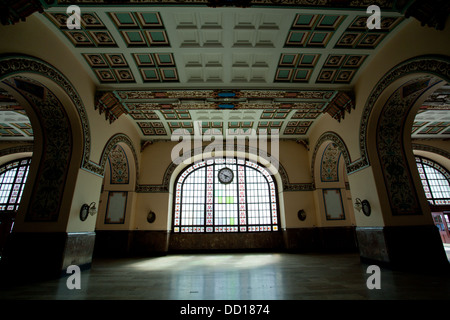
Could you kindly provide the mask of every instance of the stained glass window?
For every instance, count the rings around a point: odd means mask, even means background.
[[[188,233],[203,232],[207,233],[220,232],[256,232],[279,231],[279,223],[276,184],[271,174],[263,167],[256,163],[244,159],[228,158],[215,158],[195,163],[182,172],[178,177],[175,188],[173,232]],[[224,181],[219,174],[223,168],[229,168],[228,175],[229,180]]]
[[[416,157],[416,162],[421,180],[425,193],[426,197],[431,204],[436,205],[445,205],[450,204],[450,176],[449,172],[437,163],[433,161],[423,157]]]
[[[8,163],[0,167],[0,211],[13,211],[18,210],[20,202],[27,178],[29,169],[31,162],[31,158],[25,158],[23,159],[15,160]]]

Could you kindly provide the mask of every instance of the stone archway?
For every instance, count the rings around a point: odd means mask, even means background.
[[[28,181],[23,194],[17,220],[6,249],[4,260],[7,274],[24,274],[26,279],[29,261],[39,261],[32,276],[37,278],[56,277],[60,276],[62,270],[70,264],[77,264],[85,268],[90,265],[95,234],[82,228],[83,232],[71,232],[77,230],[81,230],[76,218],[79,213],[78,199],[74,200],[81,193],[78,184],[81,168],[91,172],[87,168],[89,163],[90,139],[89,127],[85,110],[80,98],[71,84],[59,71],[44,61],[29,56],[17,55],[15,56],[1,56],[0,61],[0,85],[11,93],[18,102],[25,108],[32,124],[34,136],[33,155]]]
[[[447,57],[437,56],[424,56],[411,59],[395,67],[383,77],[372,91],[363,110],[360,131],[360,142],[361,158],[350,165],[349,172],[367,168],[373,177],[378,199],[376,204],[375,217],[370,222],[368,218],[363,221],[367,226],[357,227],[357,233],[361,256],[365,260],[385,264],[393,267],[413,269],[448,268],[448,263],[435,227],[431,220],[428,204],[422,192],[417,191],[420,186],[417,170],[411,170],[415,164],[411,143],[411,127],[417,109],[430,93],[450,78],[450,61]],[[414,262],[410,257],[415,257]]]
[[[373,113],[376,104],[381,95],[395,82],[404,77],[411,75],[427,74],[436,76],[447,81],[450,79],[450,57],[444,56],[427,55],[412,58],[399,64],[393,68],[380,79],[377,84],[371,92],[366,102],[362,112],[360,128],[359,129],[359,142],[361,157],[352,162],[348,168],[348,172],[351,173],[367,167],[370,165],[370,161],[368,151],[368,145],[369,119]]]

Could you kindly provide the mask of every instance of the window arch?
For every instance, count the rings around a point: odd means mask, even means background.
[[[194,163],[179,174],[175,187],[173,226],[173,231],[181,233],[259,232],[279,231],[279,219],[277,197],[277,190],[275,180],[265,168],[256,163],[244,159],[228,158],[214,158]]]
[[[421,180],[425,193],[426,197],[430,204],[435,205],[446,205],[450,204],[450,174],[447,170],[437,163],[429,159],[422,157],[416,156],[416,162]]]
[[[22,195],[28,175],[29,169],[31,162],[31,158],[23,158],[8,162],[0,167],[0,211],[14,211],[18,210]]]

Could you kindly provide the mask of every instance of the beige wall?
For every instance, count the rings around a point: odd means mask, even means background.
[[[327,221],[325,217],[321,190],[311,191],[283,191],[279,180],[278,182],[279,196],[281,208],[283,227],[290,228],[297,228],[321,226],[346,226],[354,224],[353,212],[349,192],[345,190],[344,165],[340,166],[342,180],[338,184],[342,191],[343,202],[347,219],[340,221]],[[134,225],[129,229],[148,230],[171,230],[171,203],[173,199],[169,193],[136,193],[136,200]],[[140,184],[160,185],[163,180],[164,174],[171,163],[170,153],[177,142],[155,142],[144,149],[141,155],[141,167],[139,179]],[[290,183],[312,183],[311,166],[308,157],[308,151],[304,146],[293,141],[280,141],[279,152],[279,161],[287,173]],[[157,219],[152,225],[146,221],[147,214],[149,210],[155,211]],[[301,222],[297,217],[297,212],[303,208],[307,213],[307,219]],[[173,173],[172,182],[177,174],[182,169],[178,169]]]
[[[140,153],[140,135],[133,123],[124,116],[111,124],[94,109],[96,87],[90,76],[68,47],[64,45],[60,36],[42,36],[50,33],[47,27],[35,14],[27,19],[27,23],[20,23],[13,26],[0,26],[0,53],[19,53],[33,56],[48,62],[64,74],[70,81],[82,99],[88,115],[91,139],[91,161],[99,163],[105,146],[110,137],[117,133],[123,133],[130,137],[138,154],[140,184],[161,185],[166,170],[171,162],[171,152],[176,142],[156,142]],[[311,161],[317,140],[326,131],[336,132],[343,138],[350,153],[351,162],[360,158],[359,134],[361,114],[367,99],[379,80],[395,65],[412,57],[425,54],[450,54],[450,44],[448,37],[450,25],[443,31],[437,31],[431,28],[421,27],[419,23],[411,18],[406,27],[400,29],[392,35],[387,43],[373,58],[364,70],[360,72],[355,86],[356,108],[339,123],[326,113],[309,130],[310,151],[293,141],[281,141],[279,159],[286,171],[291,183],[312,183]],[[103,224],[107,197],[108,186],[101,194],[102,177],[79,169],[72,169],[68,183],[72,189],[64,203],[66,223],[64,229],[70,231],[93,231],[97,223],[97,229],[120,228],[131,230],[166,230],[170,228],[171,197],[169,193],[135,193],[130,190],[127,206],[126,224],[119,226],[112,226]],[[351,188],[350,192],[346,191],[344,181],[340,181],[337,185],[343,192],[346,219],[342,221],[329,221],[324,218],[323,200],[321,191],[325,186],[318,183],[316,191],[290,192],[280,192],[280,199],[283,204],[283,220],[286,228],[295,228],[319,226],[339,226],[356,224],[361,226],[384,225],[385,222],[381,213],[384,209],[375,182],[379,169],[370,167],[352,174],[348,178]],[[96,218],[89,217],[84,223],[78,220],[80,204],[93,202],[99,203],[99,212]],[[357,213],[353,214],[352,204],[356,197],[370,200],[373,213],[370,218]],[[58,94],[64,100],[68,100],[62,90],[41,77],[42,81]],[[145,220],[149,210],[156,212],[157,218],[152,225]],[[302,222],[297,219],[298,209],[304,209],[307,213],[307,220]],[[77,121],[73,106],[68,103],[64,103],[72,120]],[[446,151],[450,150],[448,143],[432,141],[428,143],[438,146]],[[46,224],[39,224],[39,230],[46,230]],[[74,150],[79,156],[82,150]],[[320,151],[316,160],[320,160]]]

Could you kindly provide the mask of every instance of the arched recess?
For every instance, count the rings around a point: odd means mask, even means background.
[[[423,193],[415,163],[411,142],[411,132],[413,121],[419,107],[430,94],[450,79],[450,61],[448,57],[438,56],[423,56],[411,59],[395,67],[380,80],[369,97],[363,111],[360,130],[360,145],[362,157],[357,163],[350,166],[350,171],[370,166],[373,181],[378,197],[374,212],[378,217],[377,225],[357,228],[360,251],[363,258],[381,261],[392,266],[416,268],[448,268],[448,263],[438,235],[431,218],[429,206]],[[410,255],[415,255],[417,262],[411,263]]]
[[[254,162],[267,164],[264,168],[272,175],[277,186],[277,190],[280,231],[268,233],[237,233],[191,234],[169,233],[169,250],[175,251],[205,249],[217,249],[221,250],[238,249],[279,249],[284,247],[282,230],[285,228],[285,215],[283,197],[283,182],[288,182],[287,175],[283,179],[282,175],[287,174],[284,170],[277,160],[275,161],[278,169],[275,174],[270,168],[274,161],[268,157],[263,157],[249,148],[240,148],[235,146],[235,150],[219,151],[215,152],[213,158],[235,158],[246,159]],[[195,162],[211,158],[211,154],[203,154],[203,148],[197,150],[193,150],[191,157],[184,157],[172,162],[179,163],[177,166],[172,167],[169,183],[169,202],[168,211],[167,230],[172,231],[172,226],[174,210],[174,197],[176,181],[180,173]]]
[[[134,185],[136,186],[138,185],[139,169],[139,165],[138,158],[136,150],[132,141],[126,134],[122,133],[117,133],[110,138],[107,142],[104,147],[100,158],[100,163],[98,164],[102,176],[105,176],[106,165],[110,154],[114,148],[118,145],[122,146],[126,152],[128,160],[133,160],[128,162],[131,166],[130,175],[134,180]]]
[[[129,249],[132,241],[128,234],[134,227],[134,219],[133,210],[136,196],[135,192],[138,181],[139,164],[137,154],[132,141],[126,134],[119,133],[112,136],[106,144],[102,152],[99,165],[102,169],[103,179],[98,207],[98,211],[95,230],[96,234],[94,253],[95,256],[116,256],[129,253]]]
[[[317,224],[323,231],[324,234],[328,234],[334,236],[334,240],[330,241],[330,246],[334,245],[337,248],[355,251],[357,247],[356,245],[355,226],[355,215],[349,181],[347,175],[347,169],[351,162],[351,159],[346,144],[343,140],[336,132],[325,132],[318,138],[313,151],[311,161],[311,171],[313,176],[315,187],[316,218]]]
[[[318,153],[320,147],[326,142],[331,142],[336,145],[336,146],[340,151],[345,163],[345,167],[348,168],[352,162],[346,145],[342,138],[335,132],[328,131],[323,133],[319,138],[316,143],[312,156],[311,163],[311,170],[313,177],[313,181],[316,181],[317,171],[315,168],[316,160]],[[323,153],[319,153],[320,155]]]

